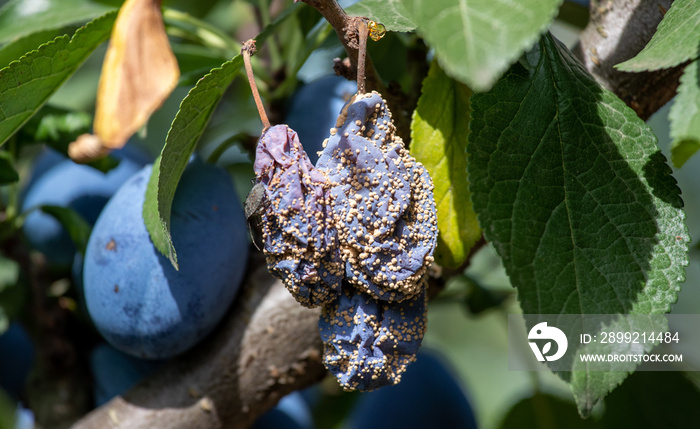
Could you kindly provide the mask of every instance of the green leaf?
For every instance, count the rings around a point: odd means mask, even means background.
[[[113,0],[111,5],[104,2],[89,0],[13,0],[0,9],[0,45],[34,33],[57,29],[72,24],[82,23],[112,11],[119,5]]]
[[[84,112],[78,112],[54,107],[49,105],[45,105],[29,120],[25,124],[18,133],[18,137],[21,141],[29,143],[37,143],[41,142],[46,143],[56,150],[65,154],[69,143],[76,140],[79,135],[90,132],[92,125],[92,116]]]
[[[4,390],[0,389],[0,428],[16,428],[16,415],[17,405]],[[9,322],[3,318],[2,309],[0,307],[0,336],[9,326]]]
[[[53,93],[71,76],[94,49],[109,37],[116,13],[110,13],[91,22],[77,31],[73,37],[61,36],[50,42],[43,45],[37,50],[29,53],[19,61],[14,62],[0,71],[0,144],[4,143],[12,134],[34,115]]]
[[[402,0],[365,0],[354,4],[346,9],[347,13],[352,16],[363,16],[379,22],[385,26],[388,31],[409,32],[415,30],[417,26],[410,18],[407,13]]]
[[[13,162],[11,154],[5,151],[0,151],[0,186],[18,182],[19,180],[19,175],[15,170],[13,166]]]
[[[552,428],[585,429],[598,427],[595,422],[589,419],[585,420],[580,417],[574,403],[552,395],[540,393],[536,393],[534,396],[526,398],[517,403],[509,410],[501,424],[499,429],[542,428]]]
[[[469,143],[469,177],[473,203],[486,237],[501,256],[512,283],[517,288],[523,314],[661,314],[669,311],[685,278],[688,236],[680,192],[651,131],[643,121],[616,96],[599,85],[561,43],[546,34],[535,48],[511,68],[489,93],[473,95],[470,103],[473,110]],[[582,413],[587,414],[593,405],[626,377],[626,372],[582,372],[559,374],[569,381]]]
[[[20,269],[18,263],[13,260],[0,256],[0,294],[4,291],[9,287],[13,287],[17,282],[19,278]]]
[[[433,179],[434,193],[437,209],[439,234],[435,257],[438,264],[455,268],[461,265],[466,259],[472,246],[480,239],[481,233],[476,216],[472,208],[466,172],[467,164],[467,140],[469,132],[469,98],[471,94],[469,88],[447,76],[434,60],[428,75],[423,82],[422,94],[413,115],[411,126],[411,152],[419,162],[423,163]]]
[[[178,85],[195,85],[198,80],[210,72],[212,69],[220,66],[222,62],[226,61],[230,57],[223,57],[217,52],[208,48],[194,45],[179,43],[172,43],[171,47],[177,59],[181,75]]]
[[[184,99],[167,135],[166,141],[160,156],[154,164],[146,193],[143,214],[146,227],[156,248],[169,258],[174,267],[178,269],[177,257],[170,233],[170,214],[173,200],[177,186],[187,163],[219,102],[237,74],[242,64],[242,57],[239,55],[202,78]]]
[[[678,89],[678,94],[675,98],[674,103],[669,114],[670,126],[670,134],[673,139],[671,149],[672,153],[671,157],[674,165],[679,169],[700,147],[700,79],[700,62],[696,60],[686,67],[680,81]]]
[[[699,49],[700,43],[700,3],[696,0],[676,0],[665,15],[651,40],[647,45],[638,55],[631,59],[615,66],[618,70],[633,72],[637,72],[667,68],[676,66],[688,60],[697,59],[700,55]]]
[[[39,46],[52,40],[61,35],[70,33],[67,28],[65,31],[59,30],[49,30],[33,33],[15,40],[0,47],[0,69],[1,69],[9,65],[13,60],[18,60],[28,52],[38,49]]]
[[[700,409],[696,406],[700,401],[700,393],[696,385],[686,378],[683,373],[667,371],[659,372],[646,371],[635,373],[605,399],[605,413],[601,420],[601,427],[613,429],[624,427],[639,429],[672,428],[688,427],[689,422],[700,422]]]
[[[64,207],[48,205],[43,205],[39,207],[43,212],[52,216],[63,226],[68,233],[76,248],[82,254],[84,254],[91,231],[91,227],[84,218],[72,209]]]
[[[556,15],[561,0],[523,0],[515,2],[504,0],[474,0],[469,2],[461,0],[402,0],[409,15],[418,26],[418,30],[435,50],[440,64],[449,75],[465,83],[475,91],[487,91],[500,76],[523,52],[532,46]]]
[[[22,316],[26,310],[26,306],[28,295],[28,288],[24,284],[20,283],[21,270],[19,265],[16,261],[0,256],[0,336],[9,326],[10,321]],[[0,389],[1,394],[3,389]]]

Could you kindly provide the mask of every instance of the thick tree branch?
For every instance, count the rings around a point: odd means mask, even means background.
[[[313,384],[324,376],[325,370],[321,362],[322,345],[318,331],[319,311],[301,307],[279,282],[269,274],[260,253],[256,253],[253,263],[254,269],[223,324],[212,335],[190,352],[169,362],[166,366],[121,397],[117,397],[86,416],[74,425],[75,429],[127,428],[132,429],[188,429],[245,428],[286,394]]]
[[[675,95],[679,77],[682,73],[684,65],[669,69],[650,72],[632,73],[617,71],[613,66],[636,56],[651,39],[664,15],[664,11],[669,9],[674,0],[602,0],[591,4],[591,19],[581,35],[579,43],[574,47],[573,52],[602,85],[616,94],[643,119],[647,119]]]

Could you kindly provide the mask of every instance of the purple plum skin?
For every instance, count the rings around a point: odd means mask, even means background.
[[[163,359],[183,353],[205,337],[220,321],[236,295],[244,275],[248,253],[247,229],[242,207],[236,194],[229,175],[221,169],[193,160],[183,174],[173,201],[171,216],[171,232],[179,263],[179,271],[153,246],[142,218],[144,196],[152,166],[147,166],[122,186],[109,202],[98,219],[90,237],[85,257],[83,276],[86,302],[89,313],[97,329],[109,343],[119,350],[140,358]]]

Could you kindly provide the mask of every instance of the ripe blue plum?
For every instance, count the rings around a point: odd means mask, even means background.
[[[92,352],[90,358],[90,367],[93,378],[93,391],[95,406],[100,406],[116,396],[124,393],[143,378],[150,374],[160,366],[163,362],[140,359],[121,352],[107,344],[99,344]]]
[[[311,429],[314,427],[312,414],[308,404],[300,392],[296,391],[284,396],[275,407],[264,414],[253,424],[252,429]]]
[[[90,224],[94,223],[108,200],[125,181],[145,165],[143,154],[133,149],[124,150],[115,152],[115,157],[120,160],[120,164],[109,172],[103,173],[89,166],[77,164],[68,159],[60,160],[61,155],[49,150],[38,159],[22,205],[23,212],[42,205],[53,205],[72,208]],[[45,254],[50,263],[56,266],[67,267],[73,262],[74,254],[76,250],[67,232],[55,218],[38,210],[33,210],[27,217],[23,226],[23,232],[33,247]]]
[[[179,261],[179,271],[153,246],[141,215],[152,166],[147,166],[125,183],[110,200],[95,224],[87,246],[83,272],[86,306],[96,328],[111,345],[124,352],[142,358],[159,359],[172,357],[186,351],[208,334],[222,318],[235,296],[244,275],[248,253],[248,233],[242,207],[233,187],[231,177],[223,170],[194,158],[185,169],[173,201],[171,215],[171,233]]]
[[[401,383],[371,392],[361,393],[347,421],[344,429],[355,429],[371,427],[386,429],[427,428],[444,429],[460,428],[465,429],[475,429],[477,425],[470,402],[455,376],[442,361],[440,357],[430,352],[423,351],[417,354],[417,359],[403,374]]]
[[[24,390],[26,382],[34,362],[35,350],[33,342],[22,325],[14,321],[5,332],[0,337],[0,388],[4,390],[11,395],[15,399],[19,398]]]
[[[293,96],[287,111],[286,123],[297,132],[300,142],[304,147],[311,163],[315,164],[318,159],[317,152],[322,150],[323,141],[328,137],[329,130],[336,126],[336,120],[345,103],[357,90],[356,82],[349,81],[341,77],[332,75],[320,78],[299,88]]]

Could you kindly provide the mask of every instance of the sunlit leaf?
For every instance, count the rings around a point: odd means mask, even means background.
[[[669,115],[670,125],[670,134],[673,139],[671,150],[673,164],[679,168],[700,148],[700,80],[700,65],[698,59],[686,67],[678,88],[678,94],[675,98]]]
[[[470,1],[450,0],[401,0],[408,14],[430,46],[434,47],[440,64],[449,75],[467,84],[475,91],[484,91],[489,89],[501,75],[522,53],[533,45],[555,17],[561,0],[521,0],[516,2],[505,0],[474,0]]]
[[[700,54],[700,3],[696,0],[675,0],[662,20],[655,34],[645,48],[635,57],[616,66],[619,70],[639,72],[673,67],[686,61],[698,58]]]
[[[467,144],[470,109],[469,104],[470,90],[464,85],[447,76],[440,68],[437,63],[433,62],[429,74],[423,83],[422,94],[413,116],[411,142],[411,153],[424,165],[431,175],[435,187],[434,194],[437,208],[439,236],[435,256],[437,262],[442,266],[457,267],[465,261],[471,248],[481,238],[481,231],[472,207],[466,174],[467,162]]]
[[[493,242],[518,293],[523,312],[527,314],[661,314],[669,311],[685,278],[684,267],[688,264],[687,245],[689,241],[679,189],[650,129],[625,103],[599,85],[563,45],[547,35],[487,93],[474,95],[470,101],[473,112],[469,147],[469,176],[475,210],[488,241]],[[582,414],[588,414],[595,403],[617,386],[627,376],[628,372],[592,371],[572,366],[579,371],[560,374],[571,386]]]

